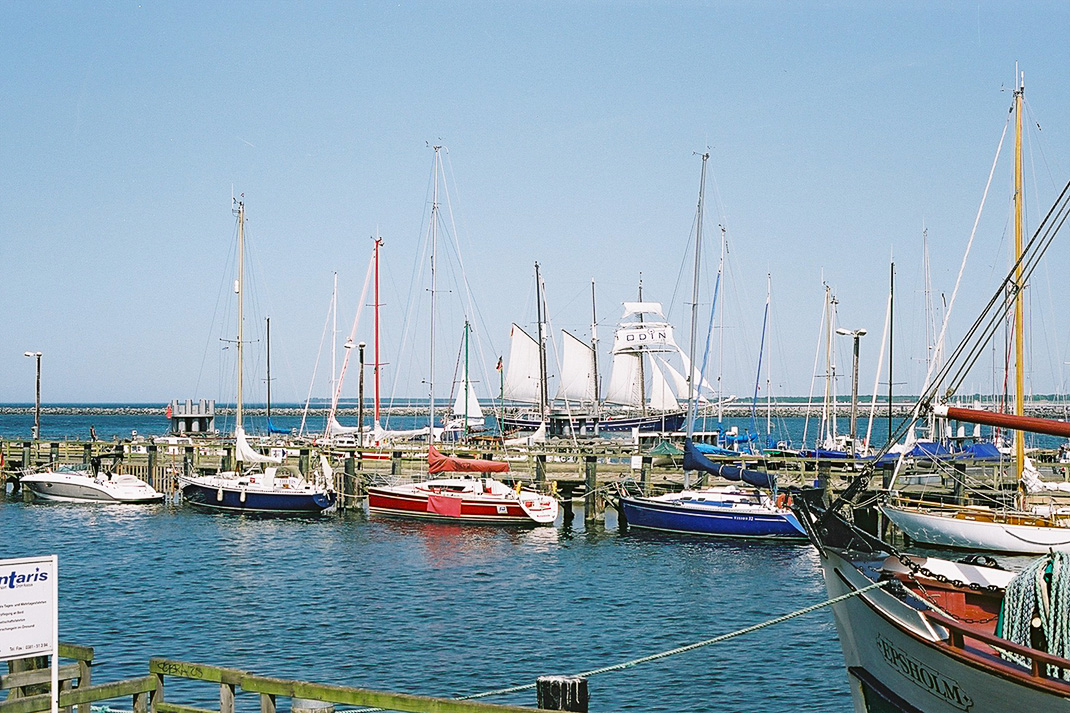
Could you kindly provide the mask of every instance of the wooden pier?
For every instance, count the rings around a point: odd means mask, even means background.
[[[537,713],[544,709],[495,704],[476,701],[414,695],[363,688],[260,676],[243,670],[162,658],[150,658],[146,676],[105,683],[91,684],[93,648],[60,643],[59,657],[76,661],[60,668],[59,707],[67,712],[77,705],[79,713],[90,713],[91,704],[122,699],[129,700],[133,713],[235,713],[237,696],[243,692],[258,696],[260,713],[277,713],[279,698],[290,699],[290,710],[297,710],[297,702],[326,704],[316,710],[333,711],[333,705],[360,706],[415,713]],[[6,700],[0,702],[0,713],[43,713],[51,709],[50,670],[39,666],[43,657],[11,661],[11,673],[0,676],[0,689],[9,691]],[[217,687],[219,708],[206,708],[165,700],[166,681],[170,678],[204,682]],[[556,710],[581,710],[576,707]]]

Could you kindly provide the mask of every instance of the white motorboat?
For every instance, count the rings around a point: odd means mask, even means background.
[[[22,486],[28,488],[37,499],[49,501],[142,504],[163,502],[164,495],[145,482],[130,474],[97,473],[68,466],[59,466],[54,469],[23,475],[20,480]]]

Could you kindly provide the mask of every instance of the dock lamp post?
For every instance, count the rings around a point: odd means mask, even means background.
[[[858,378],[859,368],[859,346],[860,338],[867,333],[865,329],[850,330],[842,328],[837,328],[837,334],[853,337],[853,365],[852,388],[852,396],[850,418],[850,437],[852,450],[855,450],[857,415]]]
[[[33,440],[38,440],[40,436],[40,414],[41,392],[41,362],[42,352],[38,351],[34,352],[26,351],[23,356],[36,358],[36,383],[35,410],[33,434]]]

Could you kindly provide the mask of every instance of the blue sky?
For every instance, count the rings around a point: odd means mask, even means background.
[[[428,340],[417,316],[402,336],[407,312],[426,317],[426,286],[418,278],[427,226],[433,143],[444,145],[454,226],[474,303],[484,381],[493,381],[496,355],[508,353],[509,324],[534,322],[533,262],[542,264],[552,326],[589,334],[591,278],[596,280],[601,342],[607,346],[623,300],[634,300],[641,272],[645,297],[664,302],[684,342],[701,150],[710,150],[704,237],[715,242],[725,226],[731,266],[725,282],[723,379],[728,393],[752,393],[767,275],[772,275],[773,319],[769,340],[774,394],[806,394],[810,388],[826,281],[837,296],[842,326],[869,329],[862,348],[861,391],[872,390],[892,254],[897,265],[896,390],[918,391],[925,357],[921,232],[928,230],[933,300],[951,291],[1008,113],[1016,61],[1025,74],[1027,231],[1045,213],[1070,173],[1069,6],[1062,3],[647,2],[393,3],[18,3],[0,4],[0,266],[4,326],[0,352],[0,402],[32,402],[34,369],[24,350],[44,352],[43,401],[167,401],[173,398],[232,398],[233,377],[223,357],[234,274],[232,192],[246,197],[249,271],[250,399],[263,398],[262,319],[272,317],[273,401],[303,401],[309,390],[324,397],[330,360],[321,346],[334,272],[338,273],[339,344],[350,330],[375,233],[383,236],[384,383],[397,395],[426,396]],[[1058,241],[1030,291],[1030,390],[1062,391],[1067,350],[1065,247]],[[950,336],[957,340],[1008,265],[1009,138],[993,183]],[[446,256],[439,299],[437,396],[447,395],[465,316]],[[991,363],[966,384],[988,391],[995,377]],[[702,280],[708,309],[711,264]],[[357,339],[371,342],[368,316]],[[850,345],[840,339],[842,374]]]

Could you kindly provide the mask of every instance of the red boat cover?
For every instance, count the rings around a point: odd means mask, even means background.
[[[476,472],[480,473],[503,472],[509,472],[509,463],[496,461],[451,457],[443,455],[433,446],[429,446],[428,460],[429,466],[429,473],[434,474],[446,472]]]

